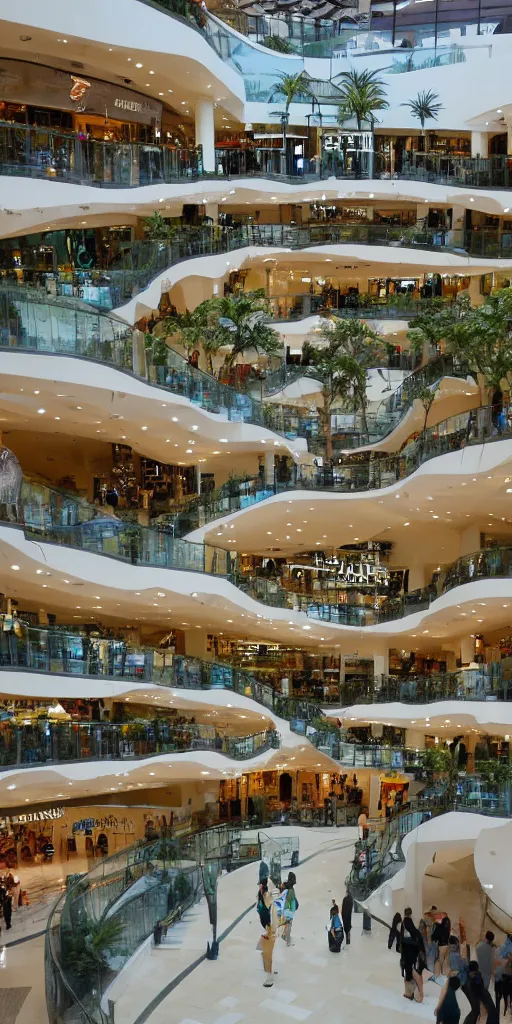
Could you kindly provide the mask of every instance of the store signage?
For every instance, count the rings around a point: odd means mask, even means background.
[[[162,103],[150,97],[145,97],[134,91],[89,77],[85,77],[31,62],[2,58],[0,62],[0,120],[2,116],[2,104],[7,102],[56,108],[54,109],[87,114],[97,114],[103,117],[160,127],[162,111]]]
[[[288,568],[292,569],[309,570],[313,569],[321,573],[326,573],[340,581],[349,584],[373,586],[379,584],[387,586],[389,582],[387,569],[382,566],[366,562],[357,562],[333,558],[315,562],[312,566],[301,564],[293,564]]]
[[[52,807],[47,810],[26,812],[16,815],[0,817],[0,828],[8,827],[17,824],[27,824],[57,820],[64,816],[65,812],[65,807]]]
[[[336,132],[322,135],[322,146],[324,151],[329,152],[334,152],[341,151],[345,153],[352,152],[373,152],[373,137],[371,132]]]

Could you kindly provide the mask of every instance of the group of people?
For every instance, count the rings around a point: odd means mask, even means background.
[[[350,945],[350,938],[352,926],[352,914],[354,906],[354,900],[348,889],[347,889],[341,905],[341,916],[338,904],[333,899],[330,911],[330,920],[328,928],[328,940],[329,950],[334,953],[340,953],[344,941],[347,946]]]
[[[463,921],[458,922],[458,935],[455,934],[449,917],[434,905],[423,916],[417,927],[414,923],[411,908],[406,908],[403,916],[398,912],[393,919],[388,940],[388,949],[395,948],[400,957],[400,967],[404,982],[404,998],[423,1002],[424,994],[423,974],[427,970],[430,980],[446,978],[435,1011],[438,1024],[459,1024],[461,1013],[457,995],[459,989],[465,994],[471,1008],[464,1020],[464,1024],[475,1024],[484,1009],[488,1024],[498,1024],[501,1000],[503,1000],[505,1013],[512,1004],[512,935],[499,947],[494,943],[495,935],[489,930],[475,948],[475,958],[471,959],[471,951]],[[495,995],[494,1001],[489,990],[493,978]]]
[[[276,940],[280,935],[288,947],[294,946],[291,935],[294,916],[299,907],[299,903],[295,892],[296,878],[294,872],[290,871],[285,882],[280,883],[278,889],[272,894],[268,885],[273,883],[269,876],[267,865],[263,861],[260,867],[260,875],[256,908],[263,931],[257,946],[261,950],[265,974],[264,987],[273,987],[273,977],[277,972],[273,970],[273,955]]]

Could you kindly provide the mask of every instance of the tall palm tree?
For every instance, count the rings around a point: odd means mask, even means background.
[[[361,132],[364,121],[369,123],[373,132],[375,120],[375,112],[390,107],[386,97],[383,84],[377,77],[378,72],[365,70],[361,72],[353,69],[342,74],[337,84],[341,94],[341,100],[338,112],[338,121],[340,126],[353,117],[356,122],[357,130]]]
[[[367,370],[378,364],[384,359],[384,348],[381,336],[366,325],[363,321],[348,319],[338,319],[327,322],[320,334],[327,344],[323,347],[315,349],[313,360],[321,375],[323,407],[320,413],[326,442],[326,459],[332,458],[331,414],[334,406],[341,402],[346,408],[350,407],[361,414],[364,433],[368,434],[366,413],[367,409]]]
[[[286,150],[286,127],[289,117],[289,109],[292,102],[299,96],[310,96],[309,79],[305,71],[301,71],[294,75],[290,75],[283,73],[279,73],[279,81],[272,86],[270,97],[271,103],[276,96],[284,98],[285,102],[285,108],[283,112],[280,112],[283,130],[283,150]]]
[[[438,94],[432,90],[429,90],[418,93],[415,99],[400,104],[409,108],[413,117],[419,120],[421,125],[421,135],[424,135],[425,121],[430,119],[437,120],[439,112],[443,107],[442,103],[438,102],[439,98]]]
[[[224,360],[223,371],[227,373],[233,366],[238,356],[252,349],[261,354],[270,355],[281,354],[282,344],[278,334],[267,323],[267,305],[263,290],[233,295],[215,300],[215,309],[216,323],[212,340],[218,347],[229,346],[230,350]]]

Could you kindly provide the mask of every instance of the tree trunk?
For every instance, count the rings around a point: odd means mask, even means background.
[[[330,461],[332,458],[333,447],[332,446],[331,418],[331,403],[329,398],[325,391],[323,391],[323,417],[325,441],[325,453],[326,461]]]

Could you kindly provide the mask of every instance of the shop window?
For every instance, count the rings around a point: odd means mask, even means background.
[[[397,5],[395,15],[394,46],[406,49],[419,47],[435,49],[435,34],[436,0],[426,0],[420,6],[412,0],[406,0]]]
[[[499,34],[512,32],[512,13],[509,3],[501,2],[496,2],[496,0],[480,0],[480,20],[479,31],[481,35],[488,35]]]
[[[447,46],[461,44],[468,42],[478,34],[479,12],[479,0],[438,0],[437,8],[437,46]]]

